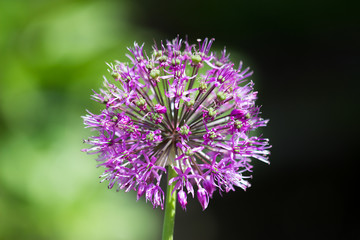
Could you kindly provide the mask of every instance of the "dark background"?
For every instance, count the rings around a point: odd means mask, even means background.
[[[251,187],[245,192],[240,189],[223,195],[215,194],[206,211],[202,211],[197,200],[189,200],[187,211],[177,208],[175,239],[359,239],[358,183],[358,133],[359,49],[359,6],[353,1],[279,1],[158,1],[74,1],[66,0],[44,1],[0,1],[0,239],[160,239],[163,212],[142,201],[136,202],[135,194],[107,190],[105,184],[98,184],[98,176],[102,170],[95,168],[94,158],[79,152],[83,148],[82,139],[90,135],[89,130],[84,130],[80,116],[85,114],[85,109],[99,112],[100,106],[89,101],[91,90],[101,87],[102,75],[107,73],[105,62],[125,59],[126,47],[132,45],[133,41],[144,42],[149,50],[153,40],[172,39],[179,34],[183,39],[187,35],[192,43],[198,38],[216,38],[213,49],[219,52],[225,45],[234,62],[241,60],[255,72],[252,78],[259,93],[258,105],[262,105],[263,118],[270,118],[269,127],[262,129],[264,136],[269,138],[272,146],[269,166],[256,161]]]
[[[167,1],[136,2],[142,9],[136,17],[138,24],[159,30],[167,36],[184,35],[199,37],[215,37],[217,46],[225,45],[242,53],[250,59],[259,95],[258,103],[262,105],[263,116],[270,119],[269,126],[263,130],[265,136],[270,138],[272,146],[271,165],[256,164],[252,186],[246,193],[239,190],[223,196],[218,195],[211,201],[209,209],[202,213],[197,206],[190,205],[188,211],[184,214],[179,208],[175,236],[179,239],[359,239],[359,221],[357,217],[357,189],[358,170],[355,164],[359,158],[353,153],[358,145],[355,138],[359,130],[354,127],[357,120],[359,108],[357,97],[359,89],[359,8],[346,1],[196,1],[186,0],[168,7]],[[213,219],[207,225],[208,218]]]

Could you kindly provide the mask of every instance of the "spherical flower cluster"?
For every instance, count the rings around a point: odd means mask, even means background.
[[[82,151],[98,155],[99,166],[106,168],[101,178],[109,182],[109,189],[116,185],[117,190],[123,189],[127,192],[133,190],[137,192],[137,199],[143,196],[155,206],[164,206],[164,192],[160,185],[162,177],[171,168],[176,171],[177,176],[171,179],[168,184],[174,184],[180,205],[185,209],[188,195],[196,195],[203,209],[207,208],[209,201],[215,191],[226,192],[239,187],[245,190],[250,186],[249,180],[252,169],[251,161],[255,158],[268,164],[269,147],[268,139],[256,136],[253,131],[266,125],[268,121],[261,118],[259,108],[254,104],[258,94],[253,89],[253,82],[246,79],[253,74],[248,69],[242,69],[242,61],[236,69],[224,50],[219,57],[209,51],[214,39],[198,40],[198,44],[192,44],[177,38],[159,46],[154,45],[151,55],[147,55],[141,46],[135,43],[128,56],[130,63],[117,62],[113,64],[108,64],[110,73],[114,79],[113,83],[104,77],[104,88],[92,96],[95,101],[104,104],[104,110],[99,114],[89,113],[83,117],[85,125],[99,133],[85,141],[92,146]]]

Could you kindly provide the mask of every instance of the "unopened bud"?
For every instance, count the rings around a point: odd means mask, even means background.
[[[183,126],[179,129],[181,130],[179,131],[181,135],[188,135],[189,133],[189,127],[187,126]]]
[[[164,56],[161,56],[157,59],[161,62],[166,62],[168,58],[167,56],[163,55]]]
[[[111,71],[111,76],[115,79],[119,79],[120,78],[120,74],[118,72],[114,71],[112,73]]]
[[[241,121],[237,120],[235,121],[235,125],[237,129],[241,129],[241,128],[243,125]]]
[[[180,59],[177,58],[176,60],[174,59],[172,59],[172,65],[176,66],[174,65],[180,65]]]
[[[152,132],[150,132],[150,133],[146,135],[146,140],[153,141],[154,139],[155,134]]]
[[[204,82],[200,82],[200,86],[199,87],[201,91],[206,91],[207,87],[207,84]]]
[[[219,101],[223,101],[226,100],[227,95],[225,94],[227,93],[222,92],[218,92],[217,94],[217,98]]]
[[[153,65],[149,63],[149,64],[146,65],[146,68],[149,69],[149,70],[153,68]]]
[[[216,114],[217,113],[216,110],[212,109],[214,108],[209,108],[208,113],[208,114],[210,117],[214,117]]]
[[[156,51],[156,49],[153,54],[156,56],[154,57],[158,57],[162,56],[162,51],[160,50]]]
[[[216,137],[216,133],[211,130],[210,133],[209,138],[211,139],[215,139]]]
[[[150,77],[153,79],[155,79],[160,76],[160,71],[157,69],[152,69],[150,73]]]
[[[188,149],[185,153],[186,156],[190,156],[194,155],[194,151],[193,153],[192,149]]]
[[[190,101],[186,102],[185,103],[186,106],[188,107],[192,107],[194,104],[195,102],[192,98]]]
[[[225,81],[225,77],[221,75],[218,76],[218,80],[221,84],[222,83]]]
[[[218,68],[219,67],[223,66],[223,63],[219,62],[221,61],[216,61],[215,64]]]
[[[192,54],[191,59],[194,65],[199,65],[197,64],[201,63],[202,59],[201,56],[196,54],[197,55],[193,55]]]
[[[134,103],[139,107],[140,106],[144,106],[146,102],[145,99],[141,98]]]

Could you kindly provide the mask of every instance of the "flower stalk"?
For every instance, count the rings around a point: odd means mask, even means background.
[[[166,197],[165,208],[164,220],[163,225],[163,229],[162,240],[173,240],[174,226],[175,222],[176,204],[176,188],[174,191],[175,184],[173,183],[167,185]],[[172,167],[168,166],[168,183],[172,178],[176,177],[176,173]]]

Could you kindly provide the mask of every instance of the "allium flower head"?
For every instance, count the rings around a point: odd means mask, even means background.
[[[109,189],[116,185],[117,190],[123,189],[127,192],[133,190],[137,192],[137,199],[143,196],[156,207],[164,205],[164,192],[159,185],[168,168],[173,168],[178,175],[170,180],[169,184],[175,184],[179,203],[185,210],[188,196],[197,197],[203,209],[207,207],[214,191],[227,192],[238,187],[245,189],[251,186],[248,180],[252,171],[251,161],[255,158],[268,164],[268,140],[252,133],[259,127],[266,126],[268,121],[260,117],[260,108],[255,105],[257,93],[253,88],[254,82],[247,80],[252,74],[248,68],[243,69],[241,61],[236,69],[225,50],[218,56],[209,51],[214,39],[206,39],[194,45],[177,38],[159,46],[154,46],[151,54],[147,55],[141,46],[135,43],[128,56],[130,63],[117,62],[107,65],[114,81],[110,81],[104,76],[104,88],[92,96],[94,100],[103,104],[104,108],[100,114],[89,113],[83,117],[85,125],[96,131],[96,135],[84,141],[92,146],[82,151],[98,155],[99,166],[103,166],[105,170],[101,178],[109,182]]]

